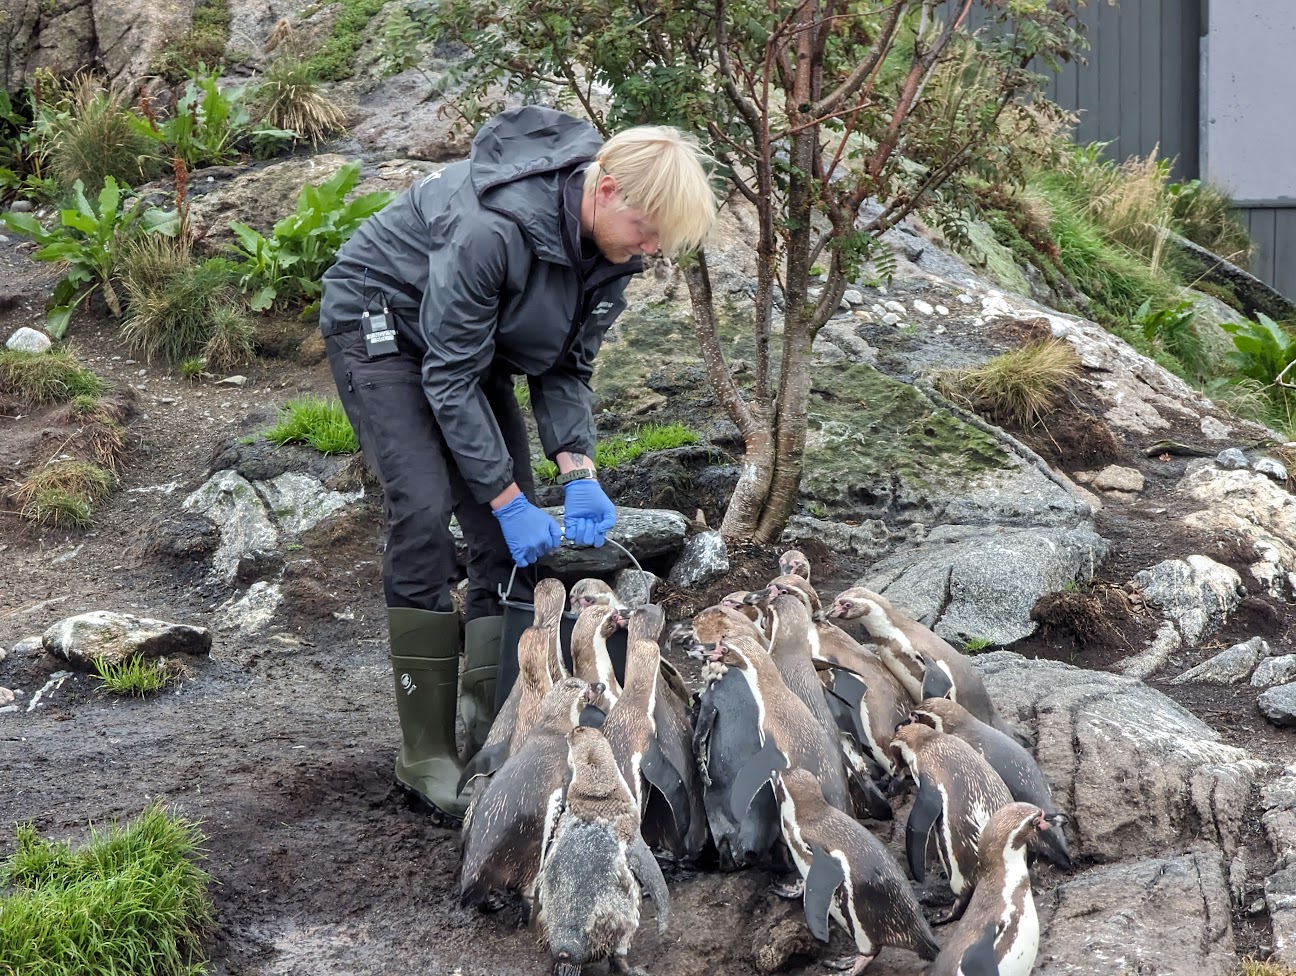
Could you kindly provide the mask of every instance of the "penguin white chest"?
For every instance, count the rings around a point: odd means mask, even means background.
[[[1025,862],[1023,857],[1018,865],[1010,864],[1005,887],[1006,905],[1002,918],[1003,932],[996,944],[996,955],[999,959],[999,976],[1029,976],[1034,966],[1038,951],[1040,928],[1031,890]],[[1024,887],[1024,902],[1020,911],[1016,911],[1014,893]],[[1010,935],[1012,941],[1006,944],[1003,940]]]

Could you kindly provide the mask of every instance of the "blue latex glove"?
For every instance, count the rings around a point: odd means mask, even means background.
[[[606,533],[615,526],[616,518],[615,508],[601,487],[597,480],[587,478],[570,482],[565,486],[564,535],[578,545],[599,547],[604,545]]]
[[[516,564],[524,567],[530,565],[561,544],[562,534],[557,522],[547,513],[530,503],[524,495],[519,495],[493,513],[499,523],[509,550]]]

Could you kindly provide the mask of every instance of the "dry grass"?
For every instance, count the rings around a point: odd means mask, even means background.
[[[91,462],[82,460],[56,460],[45,465],[22,481],[14,492],[14,498],[21,505],[21,516],[39,525],[51,525],[63,527],[83,527],[89,524],[94,507],[105,498],[112,489],[115,479],[111,472]]]
[[[1243,960],[1241,969],[1238,976],[1296,976],[1296,969],[1279,965],[1269,962],[1264,962],[1248,957]]]
[[[933,382],[942,393],[998,420],[1009,420],[1024,429],[1034,426],[1055,406],[1069,384],[1081,374],[1081,365],[1073,347],[1063,340],[1048,338],[996,357],[979,366],[964,370],[943,372],[933,377]]]
[[[226,369],[253,360],[255,327],[238,305],[215,305],[211,313],[211,335],[203,349],[202,356],[204,367]]]
[[[69,80],[57,100],[59,110],[51,121],[52,135],[49,160],[50,172],[63,184],[70,187],[77,179],[83,180],[87,195],[94,196],[103,185],[106,177],[111,176],[129,186],[136,186],[159,173],[163,164],[154,152],[154,143],[133,126],[127,94],[106,87],[98,76],[82,69]]]
[[[1170,161],[1159,159],[1156,149],[1147,158],[1131,157],[1120,165],[1093,161],[1085,151],[1068,156],[1062,170],[1073,180],[1080,199],[1086,201],[1087,214],[1103,232],[1107,240],[1123,246],[1145,258],[1154,270],[1161,268],[1166,242],[1173,218],[1171,201],[1166,189]]]
[[[346,129],[347,117],[345,111],[323,93],[311,73],[309,63],[289,53],[273,61],[256,93],[255,104],[260,117],[276,127],[293,131],[300,141],[309,141],[314,147],[319,141]]]

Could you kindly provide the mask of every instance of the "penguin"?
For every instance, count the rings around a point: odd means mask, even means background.
[[[778,564],[780,575],[792,575],[799,576],[807,582],[811,581],[811,569],[809,559],[802,551],[795,549],[789,549],[779,557]]]
[[[768,647],[768,641],[764,632],[748,617],[728,607],[717,605],[704,609],[694,616],[692,623],[687,629],[673,630],[671,639],[672,647],[698,660],[706,660],[708,651],[719,640],[728,636],[747,636],[757,640],[763,647]]]
[[[554,633],[550,628],[533,626],[526,629],[518,640],[519,674],[501,712],[497,716],[483,746],[463,768],[457,790],[461,794],[476,777],[493,775],[513,752],[517,751],[540,717],[545,697],[553,685],[550,668],[555,640]]]
[[[837,669],[829,679],[840,691],[826,695],[825,686],[810,654],[807,633],[812,624],[808,609],[797,597],[771,584],[771,592],[777,594],[769,601],[768,612],[772,622],[770,634],[770,657],[787,687],[803,702],[826,733],[838,745],[845,768],[850,772],[863,808],[875,819],[892,819],[893,812],[873,781],[870,770],[855,738],[861,736],[866,748],[869,738],[860,709],[867,710],[865,685],[857,675],[847,674]],[[828,703],[830,696],[837,705],[838,713],[846,712],[841,723]]]
[[[956,971],[956,976],[1000,976],[1000,972],[995,954],[995,941],[1001,926],[994,921],[990,921],[984,926],[980,935],[963,953]]]
[[[942,698],[931,698],[917,705],[911,712],[912,720],[957,737],[971,745],[1001,777],[1015,801],[1033,803],[1049,814],[1057,813],[1046,779],[1031,754],[1013,738],[979,720],[956,702]],[[1070,871],[1074,868],[1063,831],[1059,829],[1041,832],[1033,849],[1059,868]]]
[[[767,790],[772,773],[780,769],[807,768],[818,779],[827,802],[843,812],[852,813],[853,807],[839,749],[835,740],[805,705],[785,684],[768,652],[750,637],[734,636],[718,641],[713,655],[730,670],[738,670],[747,682],[758,705],[757,724],[753,731],[760,748],[739,771],[730,790],[730,811],[736,817],[742,817],[756,793]]]
[[[563,657],[563,651],[561,639],[561,625],[563,612],[567,598],[565,588],[559,580],[548,578],[539,581],[533,591],[534,625],[548,628],[552,638],[549,656],[549,670],[552,683],[556,684],[569,676]]]
[[[669,920],[669,894],[662,872],[640,835],[639,809],[617,767],[609,742],[597,728],[575,727],[567,735],[570,778],[564,809],[545,852],[538,887],[536,921],[551,949],[554,976],[581,976],[582,966],[609,958],[612,973],[632,973],[626,957],[639,924],[641,887],[655,903],[658,934],[666,932]]]
[[[674,822],[667,831],[660,809],[645,809],[643,835],[653,850],[667,850],[678,858],[695,859],[701,852],[707,838],[707,823],[703,800],[703,790],[692,745],[693,727],[690,717],[690,692],[678,670],[660,655],[660,642],[665,626],[665,615],[659,605],[645,604],[631,611],[626,622],[628,647],[639,641],[651,642],[658,650],[656,686],[652,715],[657,747],[668,765],[680,775],[684,787],[686,814],[682,833],[676,833]],[[629,661],[627,661],[627,681],[629,681]],[[672,804],[671,817],[673,821],[675,812]],[[658,795],[664,802],[665,794]]]
[[[584,578],[574,585],[569,596],[571,611],[579,614],[585,607],[599,605],[610,606],[619,610],[626,609],[613,588],[605,582],[596,578]]]
[[[800,600],[811,616],[812,626],[808,634],[811,655],[817,662],[842,668],[861,679],[866,689],[862,701],[858,695],[858,689],[848,686],[838,689],[834,673],[821,671],[820,678],[832,683],[834,693],[845,700],[863,721],[858,729],[851,723],[847,731],[864,737],[857,739],[881,771],[884,778],[894,775],[894,761],[889,748],[894,728],[907,719],[913,701],[898,680],[878,657],[836,626],[820,618],[818,596],[809,583],[799,576],[785,575],[775,578],[769,585]]]
[[[1016,733],[995,708],[980,676],[965,656],[923,625],[896,610],[887,599],[861,585],[844,591],[837,596],[828,615],[836,619],[859,620],[878,647],[880,657],[917,703],[929,697],[940,697],[945,693],[982,721],[1005,733],[1016,737]],[[924,679],[931,670],[924,663],[923,654],[935,662],[940,671],[933,673],[924,690]]]
[[[860,974],[882,946],[906,949],[929,961],[937,958],[940,948],[901,869],[886,847],[857,821],[826,803],[814,775],[803,768],[774,773],[773,782],[782,833],[803,882],[803,903],[808,928],[818,940],[829,942],[829,918],[835,920],[854,940],[859,956],[829,965]]]
[[[976,885],[977,845],[982,828],[995,812],[1013,802],[1007,787],[990,765],[965,741],[915,722],[897,728],[891,746],[910,771],[919,788],[906,825],[905,844],[911,876],[920,883],[925,879],[926,850],[933,834],[938,855],[957,901],[944,920],[952,922],[961,916]]]
[[[1052,832],[1052,826],[1066,821],[1061,813],[1048,814],[1032,803],[1011,803],[996,812],[982,830],[979,846],[976,890],[962,920],[957,924],[927,976],[968,976],[973,965],[999,976],[1029,976],[1036,960],[1040,931],[1026,861],[1026,849],[1032,838]],[[993,968],[987,968],[989,961],[985,959],[985,940],[989,931],[993,931]]]
[[[715,845],[721,870],[735,870],[748,865],[767,862],[780,841],[780,830],[772,790],[761,790],[753,798],[746,812],[736,817],[730,809],[730,793],[734,780],[761,746],[756,732],[763,707],[738,669],[726,668],[712,649],[712,658],[703,668],[701,690],[698,695],[693,747],[698,766],[706,823]]]
[[[605,711],[611,708],[621,693],[621,686],[616,676],[612,660],[606,643],[619,627],[618,609],[609,604],[595,603],[582,608],[573,628],[570,643],[574,675],[585,681],[604,685]]]
[[[764,617],[761,607],[748,600],[749,594],[743,591],[736,591],[722,598],[718,605],[732,610],[748,618],[764,633],[767,628],[767,622]]]
[[[544,700],[539,722],[531,730],[523,746],[507,760],[470,803],[463,822],[460,898],[463,907],[483,905],[493,891],[516,891],[530,904],[541,865],[541,855],[557,821],[567,777],[567,734],[578,725],[581,710],[603,690],[577,678],[568,678],[551,688]]]

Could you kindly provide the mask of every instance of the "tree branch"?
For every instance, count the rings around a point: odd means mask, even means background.
[[[871,53],[836,89],[818,101],[811,109],[813,115],[823,115],[832,111],[834,107],[855,93],[864,82],[880,64],[892,47],[901,16],[906,5],[904,0],[895,0]]]

